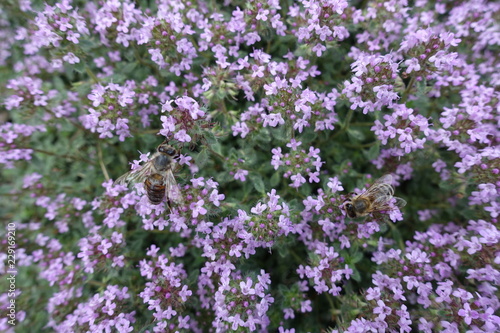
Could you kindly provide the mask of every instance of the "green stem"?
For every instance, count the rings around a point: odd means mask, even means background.
[[[405,248],[405,246],[402,239],[400,238],[398,241],[398,245],[401,250],[404,250]],[[387,222],[386,222],[392,230],[395,230],[396,228],[395,224],[390,221],[389,221]]]
[[[349,108],[348,114],[347,114],[344,125],[343,124],[343,129],[346,130],[349,128],[350,124],[350,122],[352,118],[354,111],[352,108]]]
[[[226,158],[215,151],[208,145],[206,146],[208,151],[214,155],[218,157],[223,161],[226,161]]]
[[[353,148],[358,149],[363,148],[370,147],[376,144],[377,144],[378,141],[373,141],[375,142],[371,142],[363,144],[356,145],[348,143],[346,142],[341,144],[349,148]]]
[[[335,305],[332,298],[330,294],[326,293],[326,297],[328,302],[330,306],[330,310],[333,315],[335,310]]]
[[[140,130],[132,130],[132,132],[134,135],[135,136],[141,136],[147,134],[156,134],[162,129],[149,129],[147,130],[142,131]]]
[[[349,125],[353,127],[359,126],[357,127],[372,126],[373,126],[374,123],[372,122],[354,122]]]
[[[155,77],[161,77],[161,75],[159,71],[158,70],[157,66],[153,66],[149,61],[144,61],[143,57],[142,57],[136,44],[134,44],[133,49],[134,55],[137,60],[137,62],[141,65],[150,69],[155,73]]]
[[[54,153],[55,152],[48,151],[41,149],[29,147],[17,147],[17,149],[29,149],[34,151],[35,152],[57,157],[75,160],[77,160],[88,163],[94,165],[96,164],[93,161],[83,158],[75,156],[64,154],[62,155]]]
[[[353,109],[349,109],[349,110],[346,116],[344,123],[341,128],[337,133],[333,134],[332,139],[338,136],[346,131],[350,126],[350,122],[352,118],[354,111]]]
[[[86,283],[90,285],[96,286],[104,288],[107,286],[106,284],[99,281],[93,280],[88,280]]]
[[[297,254],[295,252],[293,249],[290,249],[290,253],[295,260],[300,263],[300,262],[304,261],[302,260],[304,259]]]
[[[403,96],[401,100],[402,104],[404,104],[407,100],[410,92],[413,87],[415,80],[415,76],[412,76],[409,83],[408,84],[404,92],[403,91]]]
[[[107,182],[110,178],[103,160],[102,150],[100,141],[98,141],[98,146],[97,144],[99,163],[103,173],[106,180]]]
[[[99,83],[99,80],[88,66],[86,66],[85,69],[86,72],[95,84]]]

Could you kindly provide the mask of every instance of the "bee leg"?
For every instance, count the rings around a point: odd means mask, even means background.
[[[172,171],[174,174],[178,172],[180,172],[178,171],[183,168],[182,167],[180,164],[176,163],[175,162],[175,166],[172,169]]]
[[[172,211],[172,201],[168,198],[166,198],[166,205],[168,208],[171,213]]]
[[[171,134],[170,132],[169,135],[168,133],[166,137],[165,135],[164,141],[160,144],[168,144],[170,140],[173,136],[172,132]]]

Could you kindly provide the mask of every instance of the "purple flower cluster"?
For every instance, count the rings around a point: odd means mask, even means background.
[[[300,82],[307,79],[307,76],[316,76],[312,74],[297,72],[292,68],[284,65],[283,75],[296,77],[297,82],[289,83],[284,79],[282,81],[278,80],[264,86],[266,93],[269,97],[264,99],[259,103],[257,103],[241,114],[241,121],[236,122],[232,127],[233,135],[239,135],[244,139],[250,131],[254,131],[262,127],[269,127],[274,128],[289,123],[293,124],[293,129],[301,133],[307,128],[314,126],[315,131],[333,130],[335,128],[334,124],[338,121],[334,108],[338,94],[336,90],[332,90],[329,94],[319,93],[306,89],[301,91],[296,88],[301,86]],[[304,60],[303,68],[308,64]],[[301,66],[299,61],[295,66]],[[296,95],[300,92],[299,96]]]
[[[188,285],[184,284],[187,277],[187,274],[181,265],[177,265],[164,255],[158,255],[159,248],[153,245],[147,252],[152,258],[152,260],[141,260],[139,265],[141,276],[145,277],[147,281],[144,290],[139,293],[144,303],[148,304],[148,309],[152,311],[155,324],[154,331],[172,331],[180,329],[189,329],[189,324],[190,315],[182,317],[179,313],[192,294],[192,291],[188,289]]]
[[[256,331],[258,327],[265,327],[269,325],[270,321],[267,315],[270,305],[274,303],[274,299],[270,294],[266,293],[269,288],[271,282],[269,274],[262,270],[258,274],[255,279],[248,277],[244,278],[241,273],[235,272],[228,276],[223,275],[220,280],[220,284],[214,296],[216,310],[215,313],[216,319],[213,326],[218,330],[231,330],[236,331],[240,328],[245,328],[251,331]]]
[[[88,96],[88,98],[92,103],[92,108],[89,108],[89,114],[80,117],[79,119],[84,127],[92,132],[99,132],[99,138],[111,138],[115,135],[119,136],[119,141],[124,141],[126,137],[131,137],[128,125],[129,120],[126,116],[122,118],[122,113],[132,104],[134,104],[135,91],[129,86],[122,86],[115,84],[111,84],[104,86],[97,84]]]
[[[354,75],[350,82],[346,81],[342,92],[349,100],[352,109],[362,108],[363,113],[373,112],[385,106],[392,107],[399,98],[398,94],[394,89],[394,84],[398,74],[398,63],[393,54],[382,55],[375,55],[362,53],[355,56],[356,61],[351,64]]]
[[[334,296],[340,295],[341,288],[335,284],[339,282],[345,277],[345,279],[349,279],[353,272],[348,265],[345,265],[344,269],[340,268],[342,261],[338,259],[339,255],[333,247],[325,248],[325,244],[318,243],[319,247],[314,252],[317,257],[312,260],[314,264],[304,266],[300,265],[297,272],[302,280],[305,276],[313,281],[314,290],[319,294],[327,292]]]
[[[303,143],[294,139],[293,139],[286,145],[290,150],[290,152],[283,154],[281,147],[273,148],[272,151],[273,154],[271,164],[275,170],[282,168],[286,170],[284,174],[284,178],[289,178],[291,182],[290,187],[298,188],[306,182],[313,183],[318,183],[319,181],[320,170],[323,163],[319,154],[320,150],[311,146],[308,152],[302,149],[297,148]]]
[[[102,293],[96,294],[91,297],[86,301],[81,301],[82,294],[82,290],[74,290],[72,289],[58,295],[59,300],[53,299],[49,307],[49,312],[56,314],[55,307],[59,308],[65,315],[63,321],[59,322],[54,318],[50,319],[47,326],[57,331],[66,332],[74,330],[75,326],[85,329],[92,332],[103,332],[115,330],[120,333],[131,332],[134,330],[133,325],[135,321],[135,311],[126,312],[126,309],[130,308],[130,295],[127,287],[119,287],[115,285],[108,285]],[[72,301],[79,300],[76,307],[72,310],[68,311],[68,306],[57,301],[70,300],[73,298]]]
[[[238,210],[238,223],[242,224],[242,230],[238,233],[238,237],[248,245],[253,243],[252,247],[266,247],[271,248],[276,240],[280,237],[287,236],[290,232],[294,232],[294,227],[290,218],[290,210],[286,202],[281,201],[274,188],[267,196],[265,203],[260,202],[250,209],[251,215],[242,210]]]
[[[374,254],[373,261],[383,267],[387,266],[389,273],[376,272],[372,278],[375,286],[366,290],[366,298],[370,303],[369,307],[373,312],[373,319],[366,321],[358,321],[352,324],[349,330],[370,329],[388,330],[396,326],[404,332],[410,332],[411,320],[404,302],[409,299],[422,306],[417,324],[420,330],[430,333],[435,326],[431,310],[445,307],[447,320],[439,321],[442,328],[457,326],[456,322],[450,322],[449,318],[460,317],[471,328],[490,332],[500,329],[500,317],[494,315],[498,310],[498,296],[494,291],[499,282],[500,274],[498,270],[498,245],[500,234],[494,225],[483,220],[469,221],[466,230],[455,224],[435,225],[424,233],[417,233],[413,242],[408,242],[404,251],[392,248],[390,240]],[[454,282],[456,272],[464,265],[468,266],[465,278],[478,285],[479,293],[473,294]]]
[[[376,120],[372,130],[377,136],[382,144],[386,145],[389,139],[397,138],[398,144],[400,149],[394,149],[390,151],[393,156],[402,156],[418,149],[423,149],[426,140],[425,138],[429,133],[429,123],[427,119],[419,114],[413,114],[414,110],[407,108],[403,105],[397,104],[399,105],[395,105],[393,113],[384,117],[385,122],[383,123],[378,120]]]
[[[3,164],[7,168],[14,168],[14,161],[25,160],[31,160],[32,156],[33,150],[27,147],[27,142],[30,136],[37,132],[45,132],[47,128],[43,125],[33,125],[11,123],[0,125],[0,164]]]
[[[190,142],[194,139],[187,133],[195,134],[194,140],[197,141],[196,133],[202,133],[202,127],[207,127],[206,118],[206,113],[194,99],[189,97],[181,97],[174,100],[169,100],[164,103],[162,107],[162,112],[167,112],[168,116],[161,116],[162,125],[163,129],[158,133],[166,137],[171,137],[180,142]]]
[[[79,243],[80,251],[77,256],[82,261],[83,269],[86,273],[92,273],[96,270],[100,270],[107,266],[116,267],[124,267],[124,256],[120,254],[122,249],[125,245],[124,243],[123,234],[114,231],[109,238],[104,238],[96,232],[86,237],[81,239]]]

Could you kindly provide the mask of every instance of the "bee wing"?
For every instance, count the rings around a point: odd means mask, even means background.
[[[404,199],[398,197],[394,197],[392,198],[396,200],[395,201],[394,206],[396,206],[400,208],[404,207],[407,203]]]
[[[153,170],[154,168],[153,160],[150,160],[144,164],[140,169],[130,171],[119,177],[114,183],[114,185],[128,185],[128,183],[132,182],[134,183],[143,181]]]
[[[170,169],[166,171],[164,180],[165,184],[165,194],[167,199],[167,203],[170,205],[172,202],[178,204],[182,204],[183,202],[183,198],[172,171],[171,169]]]
[[[375,181],[374,182],[372,185],[373,186],[381,184],[388,184],[392,186],[392,180],[393,178],[391,174],[388,174],[384,175]]]
[[[400,208],[404,207],[406,205],[406,201],[404,199],[397,197],[393,197],[391,198],[390,198],[385,202],[377,206],[376,209],[378,211],[391,211],[395,209],[395,207]],[[390,200],[393,199],[395,200]]]
[[[394,194],[394,189],[391,184],[392,180],[392,176],[389,174],[378,179],[368,188],[366,192],[360,194],[360,197],[366,197],[370,202],[377,203],[380,205],[388,201]]]
[[[393,196],[387,195],[383,195],[378,197],[374,200],[373,201],[373,205],[376,207],[380,207],[384,205],[389,202],[392,197]]]

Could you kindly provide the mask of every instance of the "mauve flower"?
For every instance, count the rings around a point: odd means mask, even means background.
[[[243,182],[246,181],[246,176],[247,176],[249,172],[246,170],[238,169],[234,175],[234,179],[239,180]]]
[[[299,173],[295,174],[297,175],[293,175],[289,178],[291,179],[293,183],[292,182],[291,186],[297,188],[299,187],[306,182],[306,179]]]
[[[291,141],[285,145],[295,151],[298,149],[296,148],[302,144],[302,142],[298,141],[294,140],[296,139],[291,139]]]
[[[419,71],[421,68],[419,64],[417,59],[413,58],[405,61],[405,63],[407,66],[406,72],[409,73],[410,73],[413,71]]]
[[[373,312],[374,314],[378,314],[378,318],[381,320],[384,320],[388,314],[389,315],[390,315],[392,311],[391,308],[387,307],[383,301],[382,300],[378,300],[377,303],[378,306],[374,308]]]
[[[327,186],[331,189],[333,193],[340,191],[343,191],[344,189],[341,182],[338,179],[336,175],[335,177],[331,178],[329,178],[329,183],[328,181]]]
[[[192,216],[195,217],[196,217],[201,214],[201,215],[205,215],[207,212],[207,208],[206,210],[203,206],[204,204],[204,200],[199,200],[199,201],[191,203],[190,208],[192,211]]]
[[[191,137],[187,134],[186,130],[182,129],[181,129],[174,134],[174,138],[179,141],[182,142],[189,142],[191,141]]]
[[[35,172],[36,173],[33,173],[24,177],[23,180],[23,188],[28,188],[32,186],[38,182],[43,176]]]

